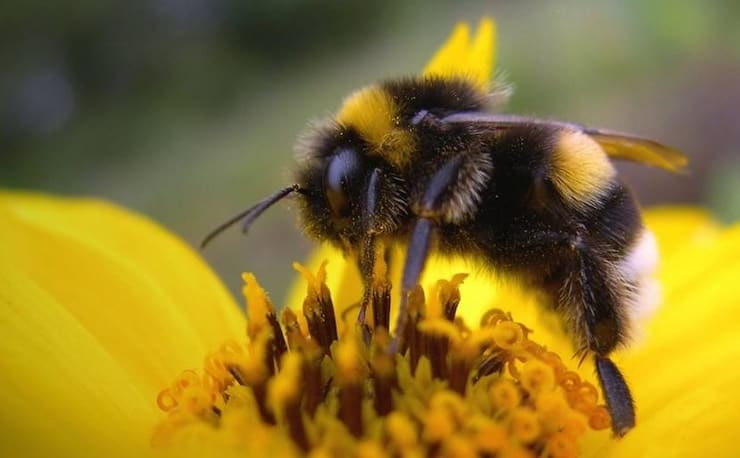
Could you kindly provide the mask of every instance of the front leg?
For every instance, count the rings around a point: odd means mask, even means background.
[[[433,236],[440,222],[451,222],[456,218],[464,217],[459,209],[455,210],[454,201],[459,191],[461,181],[460,176],[471,161],[462,155],[454,157],[440,167],[424,185],[423,191],[410,206],[415,217],[402,272],[401,291],[399,310],[396,320],[395,335],[389,347],[390,352],[395,353],[401,346],[401,338],[406,325],[408,300],[408,296],[412,290],[418,283],[424,269],[431,248]]]
[[[384,244],[378,242],[383,240],[383,235],[389,232],[396,223],[393,218],[384,215],[399,213],[403,210],[391,207],[399,201],[398,190],[394,190],[389,185],[390,179],[382,174],[380,168],[374,168],[368,179],[364,202],[361,208],[361,220],[364,232],[357,255],[356,262],[363,281],[363,293],[360,303],[360,309],[357,320],[359,325],[365,328],[366,315],[372,292],[372,284],[378,252],[388,261],[390,249]],[[382,244],[382,249],[377,248]]]
[[[362,278],[363,284],[363,293],[359,302],[352,307],[359,307],[357,322],[360,326],[366,326],[366,320],[367,310],[372,299],[373,291],[373,282],[377,273],[375,269],[379,256],[387,266],[390,265],[390,260],[392,252],[391,248],[385,244],[379,243],[376,236],[368,235],[363,242],[360,253],[356,260],[357,266]],[[386,280],[390,283],[388,268],[386,270]],[[388,327],[388,323],[380,323],[381,326]],[[378,326],[379,322],[374,324]]]

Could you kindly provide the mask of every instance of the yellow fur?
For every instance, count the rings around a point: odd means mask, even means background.
[[[586,206],[595,204],[602,195],[609,189],[609,185],[615,175],[615,171],[605,152],[594,140],[584,133],[572,131],[563,131],[560,136],[552,154],[550,176],[555,187],[566,200],[577,206]]]
[[[355,129],[372,147],[370,154],[378,154],[391,163],[398,166],[408,165],[414,146],[413,136],[404,129],[398,127],[398,111],[396,105],[388,93],[377,86],[372,85],[355,92],[345,99],[336,117],[338,124]]]

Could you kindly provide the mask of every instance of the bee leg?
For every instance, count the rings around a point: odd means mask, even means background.
[[[576,252],[577,267],[572,284],[583,308],[580,321],[585,334],[585,342],[588,348],[594,355],[597,374],[612,421],[612,429],[615,435],[622,436],[635,426],[635,417],[634,402],[628,386],[621,372],[608,356],[623,339],[623,319],[620,315],[621,306],[615,286],[608,279],[608,267],[601,262],[597,256],[592,255],[580,237],[576,237],[569,245]]]
[[[357,320],[359,325],[364,325],[367,311],[367,307],[370,301],[372,284],[373,272],[376,260],[376,243],[375,236],[371,234],[366,237],[362,245],[362,250],[359,256],[358,262],[358,266],[363,282],[363,292],[360,304],[360,308]]]
[[[376,218],[379,202],[379,196],[380,178],[381,170],[378,168],[374,168],[369,177],[367,187],[365,194],[365,201],[361,215],[361,219],[366,235],[363,241],[360,253],[358,259],[358,266],[363,282],[363,293],[357,320],[361,326],[365,326],[365,321],[367,310],[371,295],[371,290],[375,264],[377,247],[377,234],[381,232]]]
[[[375,235],[369,234],[361,243],[361,249],[356,261],[357,267],[361,275],[363,286],[363,291],[360,301],[354,304],[352,308],[359,307],[356,321],[361,330],[364,342],[369,344],[371,339],[371,332],[369,327],[366,323],[367,310],[372,296],[372,285],[373,273],[376,257],[377,245]]]
[[[595,354],[595,361],[596,370],[608,408],[611,417],[613,433],[620,437],[624,435],[635,426],[635,417],[634,402],[628,386],[621,372],[612,360],[606,356]]]
[[[456,183],[459,170],[463,164],[463,156],[456,156],[443,165],[431,178],[425,190],[421,200],[414,208],[415,213],[419,216],[414,225],[409,242],[402,275],[401,296],[395,330],[395,336],[390,345],[390,351],[395,353],[399,347],[406,323],[408,302],[408,295],[418,283],[427,260],[430,249],[432,236],[444,202],[443,197],[451,187]]]
[[[396,319],[395,331],[395,335],[389,347],[390,353],[396,353],[401,344],[401,340],[407,320],[408,296],[411,291],[418,283],[429,253],[432,232],[434,228],[432,220],[427,218],[419,218],[416,222],[409,242],[402,276],[401,295],[398,315]]]
[[[578,349],[574,356],[579,358],[579,366],[588,354],[594,355],[597,374],[612,420],[612,428],[615,435],[622,436],[635,426],[634,402],[625,379],[617,367],[608,356],[623,339],[624,319],[620,313],[622,305],[619,288],[610,277],[609,266],[600,260],[599,256],[593,253],[582,235],[583,228],[574,228],[569,230],[541,231],[533,233],[527,232],[526,237],[510,240],[510,244],[518,252],[536,252],[544,248],[566,249],[568,260],[565,279],[558,279],[561,304],[572,325],[582,336],[577,343]]]
[[[361,299],[352,306],[358,309],[357,319],[357,323],[362,329],[367,342],[369,343],[371,330],[366,323],[366,319],[368,308],[373,300],[373,281],[378,273],[373,271],[379,255],[384,260],[387,266],[391,255],[391,248],[383,244],[379,244],[376,236],[369,235],[362,243],[362,250],[357,261],[358,270],[360,271],[363,283],[363,293]],[[387,332],[389,325],[388,319],[377,321],[378,317],[375,316],[373,327],[383,327]],[[386,280],[388,281],[388,272],[386,271]],[[378,312],[373,309],[373,313]]]

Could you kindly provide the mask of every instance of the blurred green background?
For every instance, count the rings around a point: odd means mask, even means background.
[[[693,203],[708,206],[726,221],[740,218],[740,1],[569,1],[549,2],[473,1],[377,2],[325,1],[152,0],[148,2],[5,0],[0,8],[0,186],[104,197],[149,215],[195,245],[214,225],[289,182],[293,142],[308,120],[330,114],[349,91],[377,78],[418,72],[458,20],[476,21],[483,14],[495,15],[499,27],[498,68],[517,89],[507,110],[628,131],[656,138],[686,152],[691,158],[691,175],[678,176],[630,165],[620,167],[644,204]],[[203,255],[236,292],[241,270],[255,271],[278,299],[293,275],[289,262],[303,258],[311,247],[294,227],[295,213],[284,207],[267,212],[246,239],[235,229],[214,242]]]

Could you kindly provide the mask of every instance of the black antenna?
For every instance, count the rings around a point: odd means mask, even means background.
[[[234,216],[211,231],[202,241],[200,247],[202,249],[214,238],[225,230],[241,220],[243,220],[242,231],[246,233],[254,221],[266,210],[271,206],[294,192],[306,193],[297,183],[278,191],[246,210]]]

